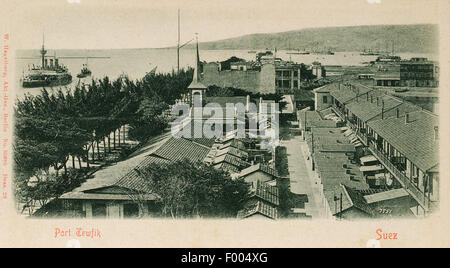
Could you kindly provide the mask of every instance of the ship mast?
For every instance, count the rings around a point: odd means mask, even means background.
[[[177,51],[177,74],[179,74],[180,68],[180,53],[179,55],[180,51],[180,9],[178,9],[178,34]]]
[[[42,63],[41,63],[42,65],[43,70],[46,66],[45,65],[45,56],[47,52],[45,49],[45,36],[43,32],[43,41],[41,51],[40,51]]]

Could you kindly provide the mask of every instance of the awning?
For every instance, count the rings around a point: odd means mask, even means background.
[[[371,172],[380,171],[384,169],[384,167],[380,165],[374,165],[370,166],[364,166],[360,167],[360,171],[363,172]]]
[[[368,156],[361,157],[360,160],[362,165],[366,164],[365,163],[378,161],[378,159],[372,155],[368,155]]]

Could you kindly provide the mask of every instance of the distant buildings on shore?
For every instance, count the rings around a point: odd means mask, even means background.
[[[239,59],[233,62],[215,62],[205,63],[203,69],[203,83],[207,86],[231,87],[245,90],[254,93],[271,94],[275,93],[288,94],[293,94],[293,91],[301,89],[301,64],[281,60],[270,53],[257,53],[255,61],[246,61]],[[320,79],[325,76],[324,68],[319,63],[315,62],[310,68],[315,76]]]
[[[404,60],[382,61],[375,63],[378,69],[373,78],[375,86],[400,87],[439,87],[439,68],[437,63],[430,61],[426,58],[412,58],[409,60]]]

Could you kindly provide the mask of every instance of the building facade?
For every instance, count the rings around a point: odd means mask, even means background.
[[[354,131],[356,135],[367,148],[413,198],[417,201],[416,214],[422,215],[432,211],[438,206],[439,198],[439,134],[438,127],[439,123],[438,116],[409,103],[385,94],[378,90],[355,84],[345,83],[347,84],[334,84],[327,92],[321,91],[316,95],[332,98],[330,103],[321,102],[319,106],[330,108]],[[320,96],[317,101],[323,100]]]
[[[374,82],[376,86],[418,87],[437,87],[439,84],[439,76],[438,74],[439,70],[434,62],[429,61],[425,58],[412,58],[411,60],[399,61],[391,63],[380,63],[379,68],[374,77]]]
[[[301,65],[279,60],[271,60],[273,61],[260,63],[252,62],[238,62],[232,63],[229,70],[223,70],[219,63],[212,62],[204,64],[203,73],[203,82],[205,86],[209,86],[230,87],[242,89],[253,93],[270,94],[276,93],[287,94],[292,94],[296,90],[300,90]]]

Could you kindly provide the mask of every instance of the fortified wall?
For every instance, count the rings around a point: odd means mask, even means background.
[[[266,64],[262,66],[261,71],[253,70],[242,71],[238,70],[227,70],[219,71],[219,64],[213,62],[211,63],[204,64],[203,69],[203,76],[202,83],[206,86],[210,86],[215,85],[221,87],[230,87],[237,88],[254,93],[263,93],[261,94],[275,93],[275,67],[271,64]]]

